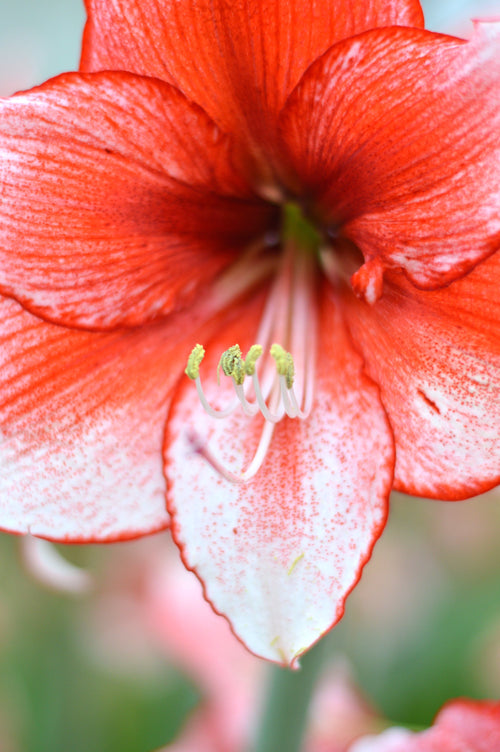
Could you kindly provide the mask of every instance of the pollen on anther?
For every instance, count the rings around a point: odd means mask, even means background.
[[[252,345],[248,352],[244,363],[246,375],[253,376],[255,372],[256,361],[259,359],[263,352],[263,349],[261,345],[256,344]]]
[[[270,349],[270,353],[276,362],[276,366],[279,376],[285,376],[287,388],[290,389],[293,387],[295,372],[293,359],[290,353],[284,350],[282,346],[274,342]]]
[[[233,368],[231,375],[236,385],[241,386],[244,382],[246,375],[245,364],[242,358],[235,360]]]
[[[202,361],[205,355],[205,350],[203,346],[197,343],[191,352],[189,357],[185,372],[188,377],[193,380],[197,379],[199,375],[199,369]]]
[[[240,376],[242,370],[241,366],[243,362],[241,349],[238,344],[235,344],[222,353],[217,368],[217,379],[219,384],[220,369],[221,369],[226,376],[236,378],[235,373]],[[243,370],[243,380],[244,378],[244,368]],[[236,383],[244,383],[242,381],[238,382]]]

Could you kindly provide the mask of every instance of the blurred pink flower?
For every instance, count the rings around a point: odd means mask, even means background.
[[[358,740],[349,750],[349,752],[500,752],[500,703],[459,699],[448,703],[439,713],[432,728],[418,733],[413,733],[404,729],[394,728],[385,731],[380,735]]]

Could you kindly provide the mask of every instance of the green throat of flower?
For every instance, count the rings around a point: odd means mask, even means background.
[[[283,216],[281,236],[284,247],[291,244],[303,252],[318,255],[321,243],[321,235],[309,220],[305,217],[303,212],[299,205],[293,202],[289,202],[283,206]]]

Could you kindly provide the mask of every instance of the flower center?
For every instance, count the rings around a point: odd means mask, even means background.
[[[185,372],[195,383],[200,402],[207,413],[215,419],[225,419],[239,408],[250,420],[259,414],[264,418],[262,431],[254,457],[241,473],[235,473],[224,467],[195,433],[191,437],[194,448],[223,476],[232,482],[244,482],[253,478],[260,468],[268,451],[276,424],[286,417],[293,419],[307,419],[313,404],[316,355],[316,314],[315,283],[320,237],[305,219],[296,205],[285,205],[283,214],[281,259],[268,295],[256,337],[257,343],[251,346],[244,358],[239,344],[232,345],[222,353],[217,369],[217,380],[219,384],[220,371],[231,380],[236,397],[224,408],[215,408],[208,402],[200,377],[200,367],[205,354],[203,346],[198,344],[192,349]]]

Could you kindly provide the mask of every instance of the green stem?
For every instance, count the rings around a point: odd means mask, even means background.
[[[282,749],[288,752],[301,752],[308,716],[308,710],[312,694],[316,684],[316,680],[324,663],[324,649],[322,640],[307,654],[300,660],[301,668],[297,671],[275,667],[270,668],[270,684],[266,703],[263,709],[263,714],[254,752],[277,752]]]

